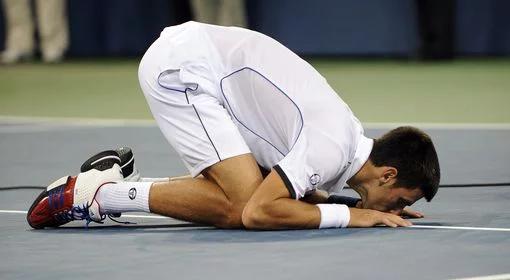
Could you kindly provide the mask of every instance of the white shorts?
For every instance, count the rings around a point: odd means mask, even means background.
[[[181,25],[165,29],[159,39],[155,41],[147,51],[141,61],[139,68],[139,82],[152,113],[160,129],[167,140],[177,152],[193,177],[199,175],[202,170],[222,160],[239,155],[250,153],[248,146],[225,108],[220,96],[219,81],[211,67],[213,54],[209,54],[212,50],[199,34],[183,31]]]

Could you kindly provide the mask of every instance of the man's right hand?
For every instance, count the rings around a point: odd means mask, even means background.
[[[372,227],[378,225],[385,225],[391,227],[396,227],[401,226],[403,227],[412,225],[412,223],[406,220],[399,216],[389,213],[382,212],[375,210],[367,209],[349,208],[350,212],[350,219],[348,227]]]

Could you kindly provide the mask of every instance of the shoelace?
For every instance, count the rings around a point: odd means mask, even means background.
[[[86,220],[86,227],[88,227],[89,223],[93,221],[91,218],[88,211],[90,207],[90,205],[83,205],[81,206],[75,206],[70,210],[64,210],[59,212],[54,215],[55,219],[60,222],[65,223],[76,220]],[[95,222],[99,223],[103,223],[104,222],[98,221],[94,221]]]
[[[137,223],[126,221],[119,221],[115,219],[114,218],[114,217],[117,218],[116,216],[113,216],[113,214],[109,214],[107,215],[109,219],[117,223],[124,224],[129,225],[127,224],[131,224],[133,225]]]
[[[65,209],[55,214],[54,216],[57,221],[64,223],[79,219],[83,219],[87,221],[87,226],[92,220],[89,214],[88,208],[89,210],[90,205],[84,205],[80,206],[75,206],[69,210]],[[65,194],[64,196],[65,190],[65,185],[63,185],[48,191],[48,203],[50,209],[58,209],[64,207]]]
[[[85,220],[87,229],[92,221],[103,225],[102,219],[103,220],[107,217],[111,220],[117,223],[124,224],[137,224],[131,222],[125,221],[125,222],[114,219],[112,214],[104,215],[106,214],[101,215],[101,221],[96,221],[91,218],[89,213],[89,209],[91,204],[84,205],[78,206],[74,206],[69,210],[63,210],[55,214],[54,217],[59,222],[65,223],[76,220]],[[57,209],[64,206],[64,199],[65,185],[58,187],[48,191],[48,202],[50,209]]]

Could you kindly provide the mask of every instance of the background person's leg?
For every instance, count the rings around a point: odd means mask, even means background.
[[[193,20],[205,23],[216,24],[218,20],[218,7],[220,4],[220,0],[191,0],[191,4],[193,16]]]
[[[67,11],[66,1],[62,0],[37,0],[36,3],[37,19],[39,32],[42,57],[44,62],[57,62],[61,60],[68,46],[69,42]]]
[[[5,49],[2,53],[0,59],[2,63],[14,63],[23,58],[32,56],[34,49],[34,25],[33,23],[29,0],[3,0],[2,2],[5,14],[6,22],[6,40]]]
[[[244,0],[221,0],[217,8],[217,20],[216,24],[226,26],[234,26],[246,28],[247,27],[246,8]]]

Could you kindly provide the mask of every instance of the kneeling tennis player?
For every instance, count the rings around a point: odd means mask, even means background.
[[[412,225],[403,216],[422,217],[419,213],[407,207],[423,197],[429,202],[438,190],[440,171],[437,154],[429,136],[417,128],[400,126],[377,139],[367,138],[360,123],[348,106],[313,67],[277,41],[260,33],[236,27],[223,27],[193,22],[165,28],[143,57],[139,67],[139,82],[152,113],[161,131],[189,171],[191,176],[167,179],[143,179],[134,166],[131,150],[127,159],[121,151],[104,151],[89,159],[78,176],[66,176],[51,184],[35,201],[28,214],[28,223],[35,228],[61,225],[76,219],[100,222],[106,217],[132,211],[150,212],[186,221],[216,226],[220,228],[275,229],[329,228],[340,227],[370,227],[381,224],[393,227]],[[347,184],[361,196],[359,200],[336,195]]]

